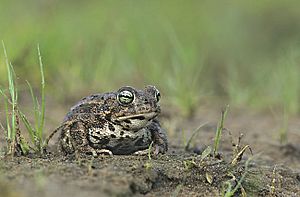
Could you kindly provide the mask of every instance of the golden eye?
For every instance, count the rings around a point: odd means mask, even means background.
[[[161,95],[159,91],[157,90],[156,89],[156,94],[155,95],[157,102],[159,102]]]
[[[132,103],[134,99],[134,94],[131,92],[127,90],[124,90],[120,92],[117,96],[118,101],[122,104],[126,104],[125,105]]]

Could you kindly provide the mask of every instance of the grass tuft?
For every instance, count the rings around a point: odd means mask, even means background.
[[[224,123],[228,110],[229,106],[228,104],[225,108],[225,109],[222,110],[221,115],[221,119],[219,123],[218,124],[218,125],[215,138],[213,152],[213,156],[215,157],[217,155],[218,151],[218,149],[221,137],[222,132],[224,128]]]
[[[0,91],[3,97],[4,97],[4,101],[6,120],[6,130],[7,136],[6,134],[7,140],[8,150],[7,154],[14,154],[16,142],[16,123],[17,125],[16,118],[17,97],[17,90],[15,84],[15,77],[12,65],[9,62],[5,46],[4,41],[2,41],[2,45],[4,53],[6,65],[8,82],[8,86],[9,96],[6,95],[5,90],[1,89]]]
[[[40,104],[36,95],[35,95],[32,87],[28,81],[26,81],[32,98],[34,113],[34,126],[30,123],[28,119],[25,115],[24,113],[20,112],[21,118],[22,121],[26,128],[28,133],[30,134],[31,140],[34,145],[35,152],[37,152],[41,154],[43,154],[45,144],[43,141],[43,135],[45,119],[45,86],[44,69],[39,45],[38,44],[37,48],[39,63],[40,72],[41,78],[41,104]]]
[[[7,154],[12,155],[21,151],[21,154],[26,155],[29,153],[30,149],[33,149],[35,153],[42,153],[44,148],[43,139],[43,134],[45,118],[45,81],[42,60],[40,51],[39,46],[37,47],[40,67],[41,81],[41,106],[39,103],[37,98],[34,94],[32,87],[28,81],[27,82],[31,95],[32,96],[35,122],[35,126],[32,125],[24,113],[20,109],[18,102],[18,91],[16,81],[16,75],[13,67],[8,58],[4,42],[2,42],[6,63],[8,83],[8,96],[5,89],[0,89],[0,94],[4,97],[4,101],[6,120],[6,128],[2,125],[2,129],[6,130]],[[22,137],[20,129],[20,119],[21,119],[30,137],[33,147],[29,147],[27,141]],[[15,149],[20,147],[20,150]]]

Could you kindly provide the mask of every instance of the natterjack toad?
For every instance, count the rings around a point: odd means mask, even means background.
[[[158,103],[160,99],[160,93],[155,87],[149,85],[143,90],[137,90],[131,87],[127,86],[121,88],[117,91],[108,93],[91,95],[83,99],[73,106],[66,116],[60,128],[61,132],[59,140],[61,149],[64,153],[69,154],[76,152],[80,154],[91,154],[96,157],[98,154],[107,152],[111,154],[130,154],[147,149],[153,140],[154,154],[165,153],[168,148],[166,135],[156,118],[160,112],[160,107]]]

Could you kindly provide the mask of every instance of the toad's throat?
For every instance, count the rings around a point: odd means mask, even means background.
[[[119,121],[121,121],[129,119],[134,120],[132,119],[139,120],[143,120],[147,119],[149,120],[154,118],[159,114],[156,112],[149,112],[151,113],[147,113],[139,114],[131,115],[119,117],[116,119]]]

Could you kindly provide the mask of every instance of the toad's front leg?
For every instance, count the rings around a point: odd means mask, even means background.
[[[162,129],[159,122],[155,119],[147,128],[151,133],[152,137],[153,145],[155,149],[154,151],[154,155],[156,155],[159,153],[163,153],[163,154],[167,152],[168,148],[168,144],[166,132]]]

